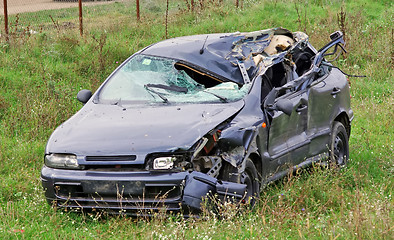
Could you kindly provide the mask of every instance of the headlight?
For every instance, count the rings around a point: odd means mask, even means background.
[[[50,154],[45,156],[45,165],[52,168],[72,169],[81,169],[84,167],[80,166],[79,165],[77,159],[75,155],[61,154]]]
[[[153,169],[156,170],[165,170],[172,169],[174,166],[174,162],[176,159],[176,157],[172,157],[174,156],[170,157],[161,157],[154,159],[153,164]]]

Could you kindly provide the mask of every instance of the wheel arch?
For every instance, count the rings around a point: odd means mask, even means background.
[[[341,122],[344,126],[346,130],[346,132],[348,136],[349,137],[350,137],[351,131],[351,126],[349,118],[346,112],[341,112],[334,120],[334,121]]]
[[[255,166],[257,170],[260,182],[262,179],[262,163],[260,155],[256,152],[254,152],[250,154],[249,158],[251,159]]]

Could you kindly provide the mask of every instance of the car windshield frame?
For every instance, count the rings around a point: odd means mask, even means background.
[[[250,89],[252,83],[241,85],[231,81],[223,82],[215,82],[214,86],[207,87],[203,84],[198,82],[198,79],[194,79],[185,71],[176,67],[179,60],[142,54],[137,54],[131,57],[114,72],[99,90],[94,103],[115,105],[119,104],[126,105],[154,105],[166,103],[167,104],[190,104],[213,103],[223,103],[239,101],[245,97]]]

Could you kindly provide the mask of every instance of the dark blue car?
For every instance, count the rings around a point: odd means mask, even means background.
[[[45,153],[45,164],[40,173],[47,201],[54,206],[84,210],[105,209],[112,211],[151,214],[154,210],[198,212],[202,203],[214,198],[254,204],[262,188],[268,183],[284,176],[289,172],[308,166],[315,162],[332,163],[344,166],[349,155],[348,143],[353,115],[351,108],[348,82],[343,73],[324,58],[343,48],[342,32],[332,33],[330,42],[320,50],[316,50],[309,42],[306,34],[278,28],[246,33],[232,33],[189,36],[165,40],[147,47],[134,54],[116,69],[93,95],[88,89],[80,91],[77,97],[84,105],[82,109],[56,129],[48,141]]]

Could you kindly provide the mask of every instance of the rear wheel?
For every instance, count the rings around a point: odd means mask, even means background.
[[[330,146],[330,161],[336,165],[338,166],[342,166],[346,165],[347,161],[349,158],[349,147],[348,136],[346,130],[344,126],[341,122],[334,122],[331,135]]]

